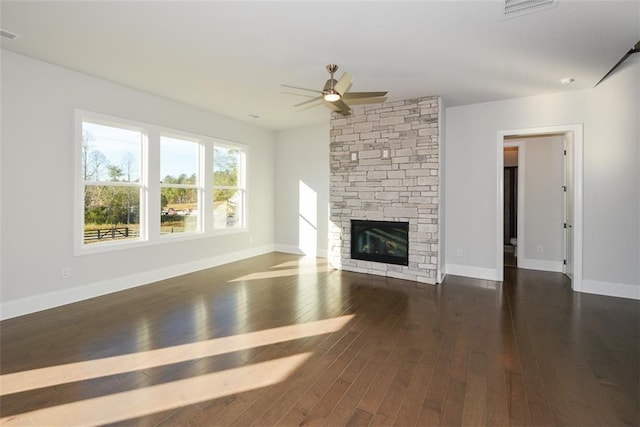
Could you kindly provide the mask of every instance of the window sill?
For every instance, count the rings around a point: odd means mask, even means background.
[[[134,240],[123,242],[112,242],[96,243],[89,245],[82,245],[74,250],[74,256],[80,256],[91,255],[116,251],[124,251],[124,250],[155,246],[173,243],[214,238],[230,235],[248,233],[249,229],[245,227],[239,228],[234,228],[214,230],[208,233],[199,233],[195,232],[170,234],[162,235],[152,240]]]

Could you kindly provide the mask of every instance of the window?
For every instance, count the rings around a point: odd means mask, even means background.
[[[84,217],[83,240],[84,244],[96,244],[118,240],[136,240],[140,238],[140,223],[142,188],[140,180],[142,147],[144,136],[143,131],[88,122],[82,122],[82,173],[84,204]]]
[[[213,178],[214,228],[218,229],[244,227],[244,211],[245,201],[244,178],[244,150],[236,147],[217,145],[214,147]]]
[[[200,227],[198,219],[200,191],[198,172],[199,166],[199,144],[195,142],[161,135],[160,142],[160,165],[161,209],[160,234],[169,234],[199,231]]]
[[[77,110],[76,115],[76,228],[78,234],[75,245],[77,254],[92,253],[127,247],[154,244],[173,239],[190,239],[213,236],[221,231],[226,233],[244,231],[246,226],[246,148],[242,145],[143,123]]]

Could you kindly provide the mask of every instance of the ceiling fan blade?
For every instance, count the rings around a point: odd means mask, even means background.
[[[348,92],[343,95],[343,98],[348,100],[366,98],[373,98],[384,97],[386,96],[388,92],[384,91],[385,92]]]
[[[350,110],[351,110],[349,106],[341,100],[336,100],[338,101],[331,102],[327,102],[328,105],[332,110],[337,112],[343,115],[351,115]]]
[[[294,107],[297,107],[312,103],[323,99],[323,97],[322,96],[318,96],[294,105]]]
[[[635,46],[626,53],[608,72],[598,81],[594,87],[596,87],[603,81],[611,74],[630,56],[635,53],[636,53],[640,52],[640,41],[635,44]]]
[[[356,105],[373,104],[382,103],[386,102],[387,98],[385,97],[373,97],[371,98],[361,98],[349,99],[348,102],[349,105]]]
[[[352,83],[353,79],[350,73],[346,72],[345,72],[335,85],[334,88],[338,93],[343,94],[347,92]]]
[[[336,112],[340,110],[340,107],[339,107],[333,102],[324,101],[323,103],[331,110]]]
[[[309,91],[317,93],[321,93],[323,92],[318,90],[305,88],[294,86],[282,84],[280,85],[283,87],[295,89]]]

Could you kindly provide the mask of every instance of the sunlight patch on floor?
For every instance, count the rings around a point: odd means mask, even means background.
[[[116,356],[30,370],[7,374],[0,376],[0,395],[4,395],[107,376],[136,371],[218,355],[303,338],[336,332],[346,325],[355,315],[347,315],[338,317],[241,334],[163,348]]]
[[[327,258],[319,258],[308,256],[304,256],[299,259],[290,261],[284,262],[280,264],[272,266],[271,268],[289,268],[303,266],[324,266],[328,265]]]
[[[302,275],[303,274],[315,274],[332,270],[329,266],[323,265],[325,266],[313,266],[283,270],[268,271],[253,273],[230,280],[230,282],[237,282],[251,280],[267,279]]]
[[[65,404],[24,413],[0,419],[0,421],[9,425],[101,425],[140,417],[234,394],[269,386],[284,381],[313,354],[309,352],[250,365],[153,386]]]

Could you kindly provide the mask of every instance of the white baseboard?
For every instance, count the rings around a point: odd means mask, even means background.
[[[0,304],[0,320],[3,320],[68,304],[124,290],[189,273],[272,252],[276,250],[273,244],[213,257],[188,263],[176,265],[110,280],[99,282],[60,291],[43,294],[7,302]]]
[[[541,260],[522,258],[518,258],[517,262],[518,268],[554,272],[563,272],[563,265],[562,261],[557,261]]]
[[[276,251],[281,252],[294,254],[301,255],[311,256],[323,258],[328,258],[328,249],[316,249],[316,253],[312,254],[311,253],[307,254],[300,248],[296,246],[291,245],[279,244],[274,245]]]
[[[584,279],[582,282],[582,287],[581,292],[600,295],[640,300],[640,286],[635,285],[589,280]]]
[[[495,269],[453,264],[446,264],[445,267],[444,275],[455,275],[486,280],[497,281],[498,277],[497,270]]]
[[[277,244],[274,245],[275,251],[286,253],[301,255],[306,255],[299,247],[291,245]]]

